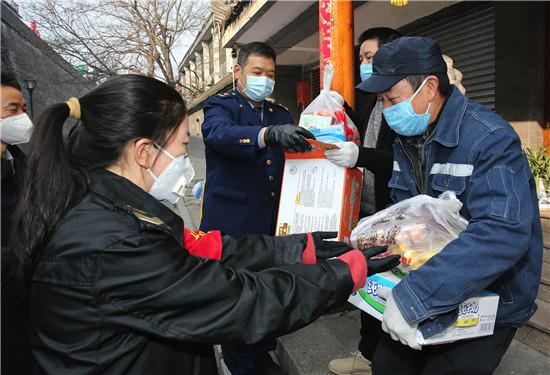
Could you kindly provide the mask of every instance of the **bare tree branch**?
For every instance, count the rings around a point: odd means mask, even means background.
[[[74,65],[87,65],[89,78],[99,81],[114,75],[128,72],[139,73],[161,78],[173,87],[183,87],[193,93],[197,93],[198,87],[184,87],[180,82],[180,74],[178,64],[174,57],[174,50],[178,48],[178,43],[183,37],[195,35],[200,29],[209,15],[209,3],[205,0],[73,0],[57,1],[53,0],[28,0],[20,6],[24,15],[37,20],[44,39],[59,53]]]

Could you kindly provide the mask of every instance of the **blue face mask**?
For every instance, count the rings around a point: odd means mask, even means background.
[[[243,91],[243,92],[247,97],[256,102],[260,102],[273,93],[275,81],[265,76],[253,76],[247,75],[247,84]]]
[[[360,77],[362,81],[364,81],[368,79],[373,73],[373,68],[372,64],[360,64]]]
[[[425,114],[417,114],[412,107],[412,101],[425,84],[427,80],[426,78],[416,91],[410,98],[383,110],[384,116],[390,128],[392,128],[397,134],[405,136],[415,136],[423,134],[427,129],[430,117],[429,110],[431,103],[429,103]]]

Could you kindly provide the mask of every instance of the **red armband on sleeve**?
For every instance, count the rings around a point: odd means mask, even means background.
[[[354,284],[354,286],[351,292],[355,292],[361,288],[365,286],[367,278],[368,272],[367,263],[364,255],[358,250],[352,250],[336,258],[348,264]]]
[[[217,260],[221,260],[222,256],[222,246],[221,231],[210,231],[206,233],[201,231],[191,231],[184,227],[184,249],[188,251],[191,254],[199,257]]]
[[[307,241],[306,246],[302,254],[302,263],[305,264],[316,264],[317,262],[315,248],[314,240],[312,234],[313,233],[307,233]]]

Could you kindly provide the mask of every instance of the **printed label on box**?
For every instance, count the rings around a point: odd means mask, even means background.
[[[365,288],[358,290],[358,294],[374,309],[383,315],[385,304],[385,300],[378,296],[378,292],[380,288],[384,286],[389,288],[393,288],[396,284],[396,283],[387,279],[373,275],[373,276],[368,278]]]
[[[285,153],[285,162],[277,222],[275,235],[284,235],[317,231],[338,231],[338,240],[348,242],[353,227],[357,224],[359,213],[359,206],[362,184],[362,171],[357,168],[345,168],[328,161],[324,154],[326,150],[337,149],[338,146],[313,140],[307,140],[312,146],[311,152],[303,153]]]
[[[284,188],[281,195],[277,234],[282,235],[293,233],[304,233],[314,231],[338,231],[340,223],[339,214],[344,187],[344,168],[334,168],[333,164],[326,160],[318,160],[314,163],[310,160],[295,159],[286,161],[285,166]]]

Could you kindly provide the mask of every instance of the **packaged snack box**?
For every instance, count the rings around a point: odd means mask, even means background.
[[[499,296],[493,293],[483,291],[478,295],[470,298],[459,305],[458,317],[454,324],[449,327],[443,332],[429,338],[424,338],[421,332],[417,330],[417,343],[422,345],[439,344],[470,338],[492,335],[494,328],[499,298]],[[360,289],[349,297],[348,302],[366,312],[377,319],[382,320],[385,304],[385,300],[378,296],[378,291],[382,285],[391,289],[401,281],[406,275],[397,271],[388,271],[383,273],[373,275],[367,278],[367,282],[364,288]]]
[[[312,152],[304,153],[285,153],[285,162],[276,230],[276,235],[283,235],[316,231],[338,231],[338,240],[349,242],[352,228],[354,228],[358,221],[362,182],[362,172],[356,168],[346,168],[336,165],[325,158],[324,151],[328,149],[335,149],[336,145],[316,141],[308,140],[313,146]]]

